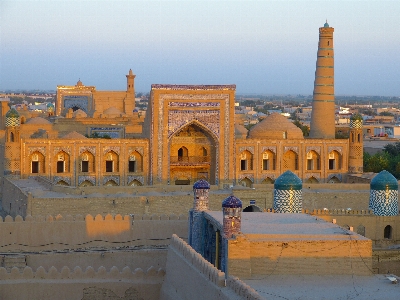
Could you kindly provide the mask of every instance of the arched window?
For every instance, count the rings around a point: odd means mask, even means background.
[[[307,161],[306,168],[308,170],[320,170],[320,157],[318,153],[312,150],[308,152],[306,157]]]
[[[182,147],[178,149],[178,161],[188,161],[188,149],[186,147],[182,146]]]
[[[329,170],[340,170],[341,168],[341,155],[335,150],[330,153],[329,152],[328,159],[328,164]]]
[[[253,157],[252,153],[246,150],[240,154],[240,170],[243,171],[248,170],[252,170],[253,168]]]
[[[290,150],[286,152],[283,157],[283,163],[282,161],[283,170],[292,170],[290,171],[298,170],[298,157],[297,153],[291,150]]]
[[[143,168],[142,166],[143,164],[142,159],[142,155],[136,151],[135,151],[131,153],[129,157],[128,167],[128,171],[132,173],[133,172],[142,172]]]
[[[327,41],[327,45],[329,46],[330,45],[330,41]]]
[[[80,157],[81,167],[81,172],[94,172],[94,157],[92,153],[85,151],[87,152],[82,153]]]
[[[275,170],[276,166],[275,165],[275,154],[271,151],[267,150],[269,151],[265,151],[262,155],[263,157],[262,164],[262,170]]]
[[[12,131],[10,134],[10,142],[14,142],[14,134]]]
[[[389,225],[387,225],[384,229],[384,238],[387,239],[392,239],[392,227]]]
[[[57,173],[61,173],[65,172],[65,154],[62,152],[60,152],[57,156]]]

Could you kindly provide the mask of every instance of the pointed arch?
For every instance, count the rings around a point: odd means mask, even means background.
[[[135,179],[136,180],[132,180],[128,185],[129,186],[142,186],[142,183],[139,181]]]
[[[252,186],[252,181],[247,177],[242,178],[239,182],[239,184],[245,187],[247,187],[251,188]]]
[[[315,183],[319,183],[318,179],[317,179],[313,176],[312,176],[306,180],[306,183],[310,183],[311,184]]]
[[[91,181],[87,180],[83,181],[80,185],[79,183],[79,187],[83,187],[94,186],[94,185]]]
[[[119,155],[115,152],[112,150],[111,150],[106,153],[105,153],[103,161],[103,168],[104,172],[110,173],[115,172],[119,172]]]
[[[66,181],[62,180],[59,180],[56,184],[56,185],[69,186],[69,185]]]
[[[118,184],[113,180],[109,180],[103,185],[106,186],[118,186]]]
[[[266,177],[262,182],[262,184],[274,184],[274,180],[272,178],[268,177]]]
[[[298,155],[296,152],[292,150],[289,150],[284,153],[282,163],[282,170],[284,171],[288,170],[292,171],[296,171],[299,169],[298,164]]]

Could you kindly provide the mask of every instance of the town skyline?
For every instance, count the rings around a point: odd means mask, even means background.
[[[400,96],[400,59],[397,54],[400,38],[398,30],[400,7],[393,1],[226,1],[217,3],[203,1],[1,1],[0,6],[1,41],[0,46],[0,90],[54,90],[57,85],[74,85],[79,79],[86,85],[94,85],[99,90],[122,90],[126,88],[125,76],[130,68],[137,75],[135,83],[136,91],[147,92],[153,83],[184,84],[236,84],[238,94],[284,95],[291,94],[312,95],[318,39],[318,28],[323,26],[326,20],[334,28],[335,68],[335,95],[367,95]]]

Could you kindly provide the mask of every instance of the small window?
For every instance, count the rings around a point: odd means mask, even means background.
[[[12,131],[10,134],[10,142],[14,142],[14,134]]]
[[[81,167],[81,172],[89,172],[89,162],[87,161],[82,161],[81,164],[82,162]]]
[[[307,170],[313,170],[313,160],[311,159],[307,159]]]
[[[113,161],[106,161],[106,172],[113,172]]]
[[[384,229],[384,238],[387,239],[391,239],[392,237],[392,227],[389,225],[387,225]]]
[[[330,41],[328,41],[327,43],[328,47],[330,45]]]
[[[135,172],[136,166],[136,161],[129,161],[129,167],[128,165],[129,172]]]
[[[263,159],[263,170],[269,170],[270,168],[270,166],[269,159]]]
[[[39,162],[37,161],[32,161],[32,166],[31,164],[32,172],[33,173],[39,173]]]
[[[63,173],[64,171],[64,161],[57,161],[57,173]]]
[[[334,170],[335,168],[335,159],[329,159],[329,170]]]
[[[247,161],[245,160],[241,160],[241,170],[247,170]]]

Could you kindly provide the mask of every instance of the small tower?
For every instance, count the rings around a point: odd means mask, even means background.
[[[49,116],[53,116],[54,115],[54,111],[55,109],[53,104],[52,103],[48,103],[46,106],[46,109]]]
[[[222,202],[223,216],[223,233],[226,240],[241,232],[241,223],[242,203],[240,199],[235,197],[236,196],[231,195]]]
[[[275,213],[302,213],[302,180],[289,170],[288,170],[277,178],[274,184],[274,202],[273,206]]]
[[[136,76],[136,74],[135,76],[130,68],[128,75],[126,75],[127,81],[127,86],[126,97],[124,100],[124,109],[125,114],[132,115],[133,115],[133,111],[135,108],[135,93],[134,80]]]
[[[6,137],[5,146],[3,171],[4,175],[19,174],[20,170],[20,118],[19,114],[15,108],[11,108],[5,115]]]
[[[349,160],[348,169],[349,173],[354,174],[363,174],[363,129],[362,131],[363,123],[363,117],[359,114],[353,114],[350,119],[350,125],[349,148]]]
[[[189,227],[188,242],[191,247],[199,253],[203,255],[205,242],[204,243],[205,229],[205,222],[203,214],[203,211],[209,210],[208,199],[209,192],[210,188],[210,184],[206,180],[200,179],[194,183],[193,187],[194,197],[193,208],[189,212]]]
[[[333,36],[334,28],[329,27],[329,23],[325,23],[323,27],[319,28],[319,40],[317,57],[312,105],[312,111],[309,138],[329,139],[335,139],[335,109],[334,86],[334,61]]]
[[[369,207],[375,215],[382,216],[394,216],[398,215],[398,181],[392,174],[385,170],[383,170],[371,180],[370,187],[370,194]]]

